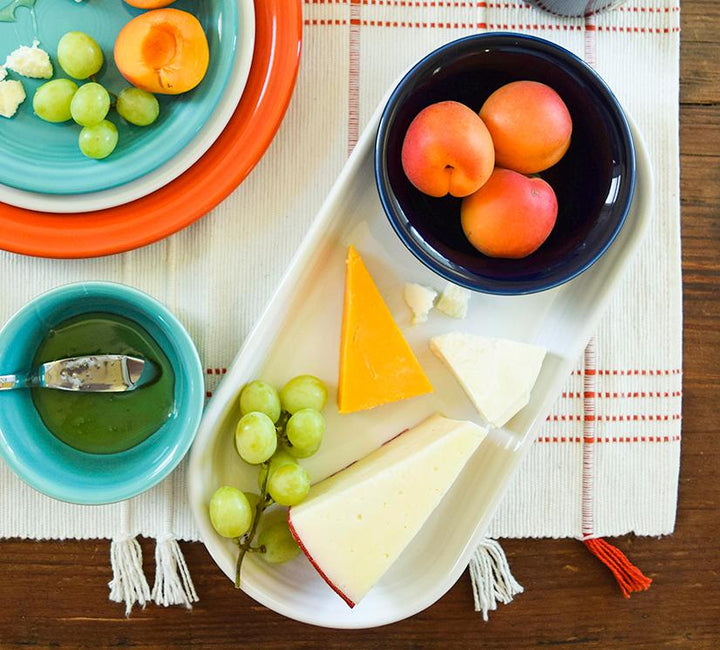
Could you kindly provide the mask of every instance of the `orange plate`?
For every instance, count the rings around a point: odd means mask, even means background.
[[[230,194],[249,173],[265,152],[280,125],[295,86],[302,40],[302,0],[255,0],[256,36],[253,62],[245,90],[236,110],[226,128],[206,154],[185,173],[156,192],[130,203],[106,210],[67,215],[31,211],[0,203],[0,248],[16,253],[51,258],[86,258],[122,252],[155,242],[187,226],[204,215]]]

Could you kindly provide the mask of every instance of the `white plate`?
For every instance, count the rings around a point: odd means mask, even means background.
[[[467,319],[458,321],[432,312],[427,323],[411,328],[409,311],[402,301],[402,288],[407,280],[442,288],[444,281],[426,268],[405,248],[392,230],[379,202],[373,171],[373,144],[379,116],[378,110],[332,190],[272,300],[244,344],[206,410],[192,450],[189,468],[189,491],[191,504],[203,541],[222,571],[232,580],[237,548],[214,533],[207,514],[207,504],[215,488],[227,483],[257,493],[257,470],[243,463],[233,451],[233,430],[238,418],[237,394],[244,383],[259,376],[279,386],[295,374],[312,373],[327,381],[332,397],[325,409],[327,433],[319,454],[303,462],[314,482],[366,455],[387,439],[438,411],[452,418],[477,419],[477,415],[459,385],[428,348],[428,337],[455,329],[542,345],[549,351],[529,404],[501,430],[492,430],[427,523],[382,579],[352,611],[323,581],[304,557],[274,568],[250,555],[244,563],[242,589],[256,600],[281,614],[307,623],[336,628],[363,628],[388,624],[410,616],[430,606],[453,585],[465,569],[498,504],[581,353],[641,241],[652,213],[652,176],[647,151],[635,126],[633,132],[637,150],[637,182],[634,202],[623,229],[610,249],[595,265],[574,280],[553,290],[527,296],[509,297],[473,294]],[[339,416],[335,403],[346,252],[349,243],[355,244],[434,386],[435,393],[356,414]]]
[[[179,176],[192,166],[212,145],[222,132],[235,110],[244,90],[252,63],[255,37],[255,19],[254,0],[237,0],[239,25],[237,50],[227,86],[219,103],[209,119],[189,144],[176,156],[152,172],[134,181],[104,191],[80,194],[60,195],[43,194],[21,190],[0,184],[0,202],[30,210],[55,213],[79,213],[106,209],[130,202],[154,192]]]

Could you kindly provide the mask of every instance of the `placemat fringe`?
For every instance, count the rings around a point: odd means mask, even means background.
[[[157,541],[155,553],[156,570],[155,581],[152,592],[152,598],[155,603],[163,606],[182,605],[191,610],[193,603],[199,600],[187,565],[182,552],[176,539],[172,536],[167,536]]]
[[[488,612],[497,609],[498,602],[505,604],[510,603],[515,595],[524,592],[523,587],[517,582],[512,574],[504,551],[498,541],[489,538],[480,542],[470,561],[469,566],[474,598],[475,611],[482,612],[484,621],[488,622]]]
[[[136,539],[130,536],[119,539],[112,539],[110,553],[113,578],[108,584],[110,591],[109,599],[115,602],[125,602],[125,616],[129,616],[134,604],[139,603],[143,608],[150,599],[150,589],[144,574],[142,564],[142,551],[140,545]]]
[[[632,564],[625,554],[618,548],[602,538],[591,538],[582,540],[589,551],[611,570],[620,587],[624,597],[629,598],[631,593],[647,590],[653,581],[643,574],[638,567]]]

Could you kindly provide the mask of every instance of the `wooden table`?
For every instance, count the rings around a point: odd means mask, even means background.
[[[650,590],[625,601],[610,573],[575,540],[519,540],[503,542],[515,575],[526,590],[511,606],[500,606],[486,625],[473,610],[469,576],[465,575],[446,596],[427,611],[395,625],[368,631],[329,631],[285,619],[234,590],[199,543],[182,545],[202,601],[192,609],[150,607],[125,619],[123,607],[108,601],[109,549],[108,541],[75,541],[57,542],[3,541],[0,545],[0,646],[21,645],[155,646],[238,646],[271,648],[300,647],[508,647],[580,644],[591,647],[654,647],[694,642],[700,647],[720,647],[720,518],[718,514],[720,451],[720,417],[714,408],[720,401],[720,144],[720,4],[715,0],[684,0],[682,7],[681,108],[681,177],[685,328],[683,443],[677,533],[665,539],[627,537],[616,542],[655,582]],[[142,542],[148,576],[153,572],[153,543]]]

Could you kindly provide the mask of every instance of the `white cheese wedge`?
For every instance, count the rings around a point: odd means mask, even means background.
[[[38,47],[39,41],[35,40],[31,47],[25,46],[21,46],[7,56],[4,66],[5,67],[23,76],[30,78],[43,78],[48,79],[52,77],[53,73],[53,68],[48,53]]]
[[[427,321],[429,311],[432,309],[437,293],[434,289],[415,283],[406,283],[403,295],[405,301],[413,313],[412,325],[416,325]]]
[[[435,307],[440,311],[451,317],[459,319],[464,319],[467,315],[468,305],[470,298],[470,291],[466,289],[448,282]]]
[[[465,333],[454,332],[431,338],[430,348],[451,370],[483,418],[496,427],[501,427],[529,402],[531,392],[539,374],[546,352],[542,347],[508,340],[487,338]]]
[[[390,567],[415,536],[449,489],[488,431],[472,422],[452,420],[436,415],[393,439],[366,457],[312,487],[305,501],[289,510],[288,519],[291,531],[310,561],[329,585],[351,607],[358,603]]]
[[[0,117],[10,118],[14,116],[19,106],[25,100],[26,96],[22,83],[16,80],[2,80],[0,83]]]

